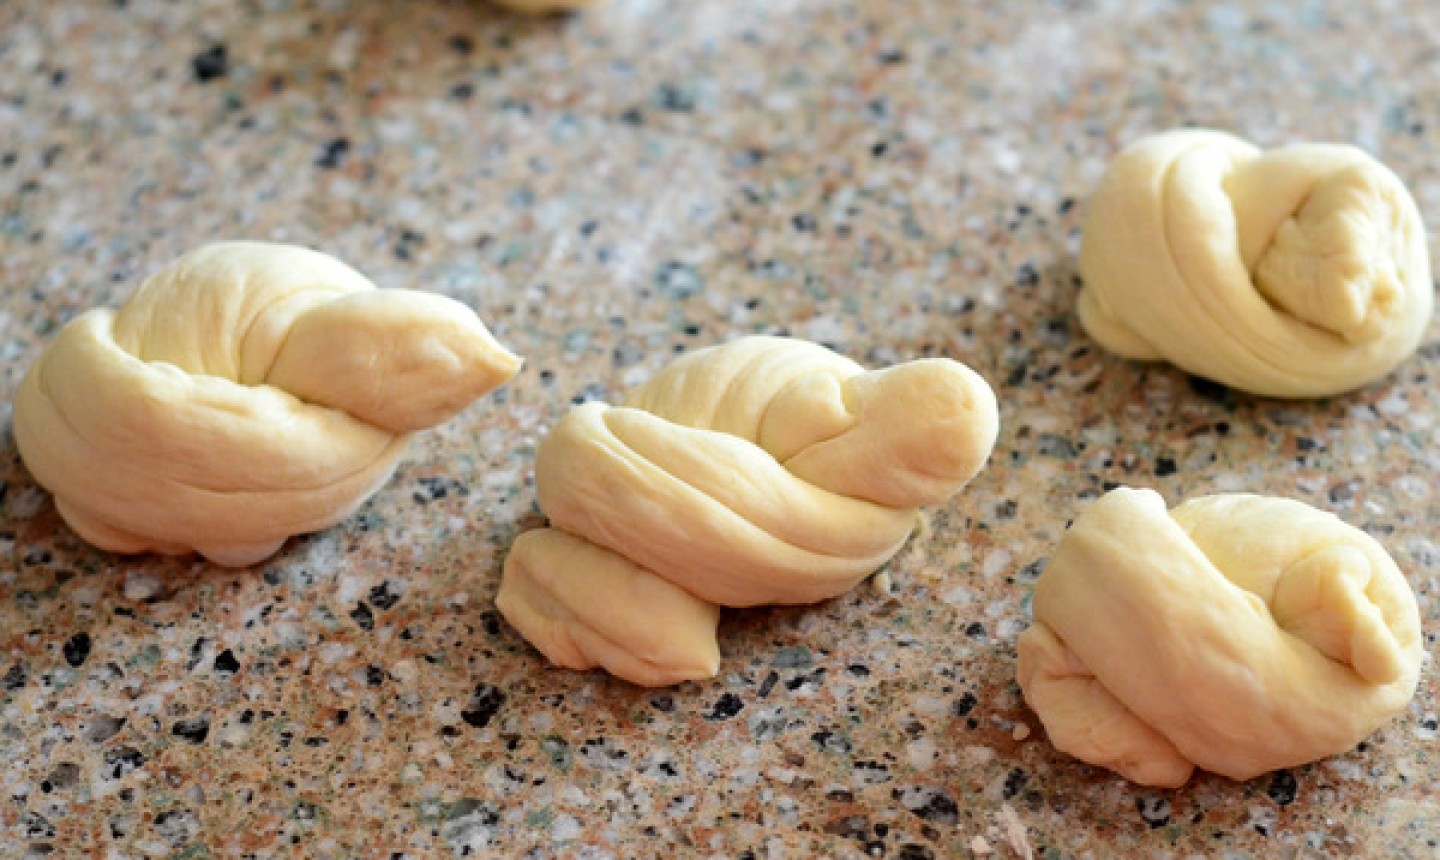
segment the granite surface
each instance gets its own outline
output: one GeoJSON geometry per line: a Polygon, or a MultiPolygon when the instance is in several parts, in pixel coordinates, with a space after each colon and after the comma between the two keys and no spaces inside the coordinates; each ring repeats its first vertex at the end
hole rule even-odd
{"type": "Polygon", "coordinates": [[[1351,396],[1294,404],[1239,395],[1164,367],[1131,365],[1100,352],[1075,323],[1076,247],[1086,196],[1117,147],[1144,133],[1192,123],[1230,129],[1266,145],[1303,139],[1354,141],[1386,161],[1410,185],[1433,227],[1440,219],[1440,6],[1425,0],[1355,3],[889,0],[615,0],[577,17],[523,18],[461,0],[7,0],[0,16],[0,550],[0,857],[153,857],[1436,857],[1440,838],[1440,553],[1433,530],[1440,519],[1440,333],[1394,375],[1351,396]],[[997,388],[1004,426],[990,467],[889,565],[890,593],[868,586],[818,607],[732,612],[723,619],[721,676],[659,692],[548,667],[493,610],[500,565],[514,535],[541,522],[530,477],[536,439],[575,401],[616,396],[682,351],[749,332],[786,332],[824,342],[868,364],[939,354],[969,362],[997,388]],[[10,401],[24,369],[59,325],[90,306],[119,303],[146,274],[198,243],[238,236],[305,243],[337,255],[384,285],[433,289],[469,302],[528,364],[506,389],[417,440],[392,481],[354,517],[249,570],[225,571],[190,558],[116,557],[82,545],[20,464],[8,431],[10,401]],[[1156,487],[1172,502],[1207,491],[1246,490],[1298,497],[1365,528],[1392,552],[1420,597],[1428,657],[1417,696],[1403,714],[1350,754],[1240,784],[1203,774],[1181,791],[1144,790],[1054,752],[1013,681],[1015,639],[1027,623],[1029,590],[1069,519],[1113,482],[1156,487]]]}

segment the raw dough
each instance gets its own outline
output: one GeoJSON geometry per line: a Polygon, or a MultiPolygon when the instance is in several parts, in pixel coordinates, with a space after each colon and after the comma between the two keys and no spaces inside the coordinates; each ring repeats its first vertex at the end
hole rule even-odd
{"type": "Polygon", "coordinates": [[[1200,497],[1169,511],[1154,491],[1123,488],[1108,493],[1084,512],[1067,532],[1037,583],[1033,602],[1034,626],[1019,638],[1018,678],[1027,701],[1041,718],[1054,746],[1074,756],[1117,771],[1136,783],[1173,787],[1185,784],[1195,766],[1239,780],[1347,751],[1403,709],[1416,690],[1422,654],[1419,615],[1414,594],[1393,561],[1373,538],[1333,516],[1289,499],[1237,494],[1200,497]]]}
{"type": "Polygon", "coordinates": [[[407,290],[380,290],[353,269],[321,253],[297,247],[249,242],[205,245],[152,275],[120,310],[96,309],[69,323],[31,366],[17,394],[14,423],[18,448],[28,469],[55,497],[58,510],[75,531],[97,547],[120,552],[200,553],[219,564],[246,566],[274,553],[288,536],[323,529],[346,517],[389,478],[410,433],[440,423],[514,375],[521,361],[498,344],[470,308],[443,296],[407,290]]]}
{"type": "Polygon", "coordinates": [[[1396,175],[1363,151],[1345,145],[1301,144],[1263,152],[1236,137],[1214,131],[1184,130],[1144,138],[1120,153],[1088,203],[1079,260],[1085,286],[1079,298],[1079,316],[1086,330],[1106,348],[1130,359],[1170,361],[1188,371],[1257,394],[1284,397],[1320,397],[1356,388],[1387,374],[1415,350],[1431,317],[1432,287],[1425,231],[1415,203],[1396,175]]]}
{"type": "Polygon", "coordinates": [[[595,402],[578,406],[546,436],[537,453],[537,492],[552,527],[521,534],[507,559],[497,605],[510,621],[554,663],[579,670],[599,666],[638,684],[662,685],[715,675],[720,660],[715,634],[720,607],[810,603],[842,594],[887,561],[907,539],[917,522],[917,507],[945,502],[979,471],[992,448],[998,428],[996,401],[985,380],[963,365],[948,359],[919,360],[872,372],[816,344],[783,338],[749,337],[682,357],[633,393],[621,408],[595,402]]]}

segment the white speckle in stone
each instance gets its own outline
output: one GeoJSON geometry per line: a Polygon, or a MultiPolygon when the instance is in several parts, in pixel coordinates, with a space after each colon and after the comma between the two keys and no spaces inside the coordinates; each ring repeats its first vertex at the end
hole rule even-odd
{"type": "Polygon", "coordinates": [[[1392,416],[1403,415],[1409,411],[1409,404],[1401,392],[1395,391],[1374,406],[1376,411],[1383,415],[1392,416]]]}
{"type": "Polygon", "coordinates": [[[30,485],[23,488],[8,497],[6,508],[10,517],[17,520],[29,520],[38,514],[44,506],[49,497],[48,493],[37,485],[30,485]]]}
{"type": "Polygon", "coordinates": [[[337,591],[337,599],[340,604],[348,605],[356,601],[360,596],[363,588],[358,577],[348,574],[341,577],[337,591]]]}
{"type": "Polygon", "coordinates": [[[964,747],[963,752],[966,762],[973,766],[983,765],[993,760],[996,756],[996,751],[992,748],[986,746],[974,745],[964,747]]]}
{"type": "Polygon", "coordinates": [[[319,649],[320,661],[328,665],[332,665],[353,655],[354,651],[353,646],[343,643],[324,643],[319,649]]]}
{"type": "Polygon", "coordinates": [[[938,758],[938,748],[934,740],[928,737],[922,737],[908,743],[905,750],[907,758],[912,767],[918,770],[925,770],[931,768],[938,758]]]}
{"type": "Polygon", "coordinates": [[[136,699],[133,705],[134,712],[138,715],[143,716],[154,716],[159,714],[163,706],[163,697],[156,693],[152,693],[136,699]]]}
{"type": "Polygon", "coordinates": [[[1000,621],[996,627],[996,634],[999,639],[1006,640],[1017,637],[1026,629],[1027,625],[1023,620],[1015,618],[1005,618],[1000,621]]]}
{"type": "Polygon", "coordinates": [[[1423,741],[1434,741],[1440,734],[1440,719],[1435,712],[1430,712],[1425,714],[1417,725],[1416,732],[1416,737],[1423,741]]]}
{"type": "Polygon", "coordinates": [[[276,645],[282,649],[293,650],[301,649],[309,645],[304,626],[294,621],[278,621],[272,626],[276,645]]]}
{"type": "Polygon", "coordinates": [[[970,606],[974,601],[974,593],[972,589],[964,586],[958,586],[947,590],[940,595],[942,601],[947,604],[953,606],[970,606]]]}
{"type": "Polygon", "coordinates": [[[993,577],[1006,569],[1011,563],[1012,557],[1009,551],[1004,549],[997,549],[986,556],[982,565],[982,572],[985,577],[993,577]]]}
{"type": "Polygon", "coordinates": [[[161,579],[153,573],[138,571],[133,571],[126,578],[122,590],[124,597],[129,600],[136,601],[142,601],[155,597],[161,593],[162,587],[161,579]]]}

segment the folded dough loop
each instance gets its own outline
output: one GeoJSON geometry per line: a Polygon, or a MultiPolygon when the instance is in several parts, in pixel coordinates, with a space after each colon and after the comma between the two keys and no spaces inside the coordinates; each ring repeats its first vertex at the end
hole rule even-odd
{"type": "Polygon", "coordinates": [[[30,368],[16,396],[15,433],[22,458],[35,478],[55,495],[58,510],[78,534],[99,548],[121,552],[199,553],[222,565],[249,565],[274,553],[288,536],[323,529],[346,517],[390,477],[409,433],[441,422],[515,374],[520,360],[498,344],[470,308],[446,297],[406,290],[380,290],[354,270],[327,255],[294,246],[227,241],[191,251],[148,279],[120,310],[92,310],[67,325],[30,368]]]}
{"type": "Polygon", "coordinates": [[[943,503],[980,470],[999,430],[996,402],[986,382],[960,362],[928,358],[873,372],[813,343],[776,337],[749,337],[682,357],[637,390],[619,408],[596,402],[580,405],[557,424],[539,445],[536,465],[537,493],[551,527],[526,533],[513,545],[496,602],[508,619],[555,664],[578,669],[600,666],[637,684],[658,685],[711,676],[718,670],[717,607],[809,603],[842,594],[887,561],[910,536],[920,506],[943,503]]]}
{"type": "Polygon", "coordinates": [[[1360,387],[1390,372],[1416,349],[1431,315],[1433,292],[1424,226],[1413,198],[1390,170],[1357,147],[1306,143],[1263,152],[1234,136],[1212,131],[1184,130],[1149,136],[1130,146],[1115,159],[1088,204],[1079,259],[1084,285],[1077,307],[1082,324],[1105,347],[1130,359],[1170,361],[1188,371],[1257,394],[1282,397],[1326,396],[1360,387]]]}
{"type": "Polygon", "coordinates": [[[1235,494],[1199,498],[1168,511],[1156,492],[1123,488],[1110,492],[1080,515],[1059,545],[1034,591],[1034,625],[1019,638],[1018,681],[1057,748],[1145,785],[1180,786],[1196,766],[1238,780],[1345,752],[1403,709],[1416,690],[1423,652],[1416,598],[1395,564],[1373,538],[1331,515],[1287,499],[1235,494]]]}

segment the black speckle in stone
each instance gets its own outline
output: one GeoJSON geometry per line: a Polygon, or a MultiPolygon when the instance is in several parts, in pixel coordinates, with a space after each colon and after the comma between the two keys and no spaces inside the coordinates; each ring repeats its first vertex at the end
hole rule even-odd
{"type": "Polygon", "coordinates": [[[845,672],[853,677],[860,678],[864,678],[870,676],[871,672],[868,667],[862,664],[856,663],[847,666],[845,672]]]}
{"type": "Polygon", "coordinates": [[[1074,442],[1066,437],[1048,433],[1041,433],[1038,438],[1038,452],[1043,456],[1051,457],[1059,459],[1072,459],[1077,456],[1078,450],[1074,442]]]}
{"type": "Polygon", "coordinates": [[[407,229],[402,231],[398,240],[392,250],[397,259],[404,261],[411,261],[413,254],[413,250],[416,246],[425,245],[424,235],[412,230],[407,229]]]}
{"type": "Polygon", "coordinates": [[[126,723],[126,718],[116,717],[105,714],[96,714],[88,720],[84,735],[85,739],[92,743],[102,743],[117,735],[126,723]]]}
{"type": "Polygon", "coordinates": [[[657,270],[653,279],[655,288],[665,297],[677,300],[687,299],[701,292],[705,283],[695,268],[686,264],[675,261],[669,261],[662,264],[657,270]]]}
{"type": "Polygon", "coordinates": [[[1152,830],[1169,823],[1171,815],[1171,808],[1169,798],[1162,796],[1138,796],[1136,800],[1136,807],[1141,817],[1152,830]]]}
{"type": "Polygon", "coordinates": [[[1072,210],[1075,204],[1075,200],[1070,197],[1065,197],[1060,202],[1057,208],[1058,214],[1062,215],[1066,214],[1072,210]]]}
{"type": "Polygon", "coordinates": [[[1018,578],[1022,581],[1036,581],[1044,570],[1047,561],[1042,559],[1030,563],[1021,568],[1018,574],[1018,578]]]}
{"type": "Polygon", "coordinates": [[[888,49],[880,52],[877,56],[878,61],[882,64],[887,65],[892,65],[903,64],[906,60],[906,55],[904,51],[899,49],[888,49]]]}
{"type": "Polygon", "coordinates": [[[349,613],[350,618],[362,629],[367,630],[373,630],[375,625],[374,615],[367,603],[360,601],[356,605],[349,613]]]}
{"type": "Polygon", "coordinates": [[[369,602],[381,610],[387,610],[399,602],[401,596],[390,590],[390,584],[387,580],[371,588],[369,594],[369,602]]]}
{"type": "Polygon", "coordinates": [[[984,640],[986,637],[986,632],[982,623],[976,621],[968,624],[965,629],[966,635],[973,639],[984,640]]]}
{"type": "Polygon", "coordinates": [[[449,92],[450,97],[456,100],[463,101],[472,98],[474,94],[474,87],[472,83],[468,82],[460,82],[453,85],[449,92]]]}
{"type": "Polygon", "coordinates": [[[1294,774],[1287,770],[1279,770],[1274,773],[1267,788],[1267,795],[1278,805],[1282,807],[1289,805],[1296,799],[1298,783],[1294,774]]]}
{"type": "Polygon", "coordinates": [[[1173,458],[1167,457],[1157,457],[1155,463],[1155,475],[1161,477],[1175,474],[1178,470],[1176,462],[1173,458]]]}
{"type": "Polygon", "coordinates": [[[192,645],[189,658],[187,662],[187,670],[193,670],[200,662],[205,647],[208,642],[208,637],[198,637],[192,645]]]}
{"type": "Polygon", "coordinates": [[[1015,282],[1017,286],[1031,287],[1036,286],[1039,282],[1039,275],[1037,270],[1033,264],[1029,263],[1024,263],[1016,271],[1015,278],[1015,282]]]}
{"type": "Polygon", "coordinates": [[[208,715],[200,716],[178,721],[172,725],[171,734],[195,744],[203,743],[208,735],[210,724],[210,719],[208,715]]]}
{"type": "Polygon", "coordinates": [[[385,678],[385,672],[379,667],[374,665],[370,665],[365,668],[366,682],[367,686],[373,688],[381,686],[385,678]]]}
{"type": "Polygon", "coordinates": [[[1022,363],[1014,367],[1007,376],[1005,385],[1013,387],[1023,384],[1028,373],[1029,368],[1027,364],[1022,363]]]}
{"type": "Polygon", "coordinates": [[[922,796],[924,801],[914,806],[902,801],[906,794],[905,789],[893,789],[892,798],[903,803],[913,814],[924,820],[954,825],[958,820],[958,807],[954,800],[939,791],[926,790],[922,796]]]}
{"type": "Polygon", "coordinates": [[[799,674],[785,683],[786,688],[791,691],[796,691],[803,688],[818,689],[821,685],[826,672],[825,667],[819,667],[812,672],[799,674]]]}
{"type": "Polygon", "coordinates": [[[214,669],[217,673],[232,674],[239,670],[240,664],[231,649],[225,649],[216,656],[213,662],[214,669]]]}
{"type": "Polygon", "coordinates": [[[814,232],[817,227],[817,222],[814,216],[807,213],[798,213],[791,218],[794,229],[800,232],[814,232]]]}
{"type": "Polygon", "coordinates": [[[880,141],[872,145],[870,152],[872,157],[877,158],[883,157],[888,152],[889,146],[888,142],[884,141],[880,141]]]}
{"type": "Polygon", "coordinates": [[[147,758],[138,750],[129,746],[122,745],[106,751],[103,757],[105,768],[104,773],[112,780],[117,780],[143,766],[147,758]]]}
{"type": "Polygon", "coordinates": [[[951,713],[957,717],[968,717],[978,704],[978,698],[971,692],[967,691],[951,705],[951,713]]]}
{"type": "Polygon", "coordinates": [[[54,790],[62,790],[72,787],[79,781],[80,769],[76,763],[62,762],[54,767],[45,782],[49,783],[54,790]]]}
{"type": "Polygon", "coordinates": [[[634,343],[628,340],[620,342],[612,351],[612,364],[618,368],[629,367],[640,363],[644,356],[642,350],[634,343]]]}
{"type": "Polygon", "coordinates": [[[710,712],[704,715],[705,720],[718,721],[727,720],[738,714],[745,707],[743,702],[736,694],[726,692],[714,704],[710,712]]]}
{"type": "Polygon", "coordinates": [[[487,726],[506,701],[506,694],[496,686],[486,683],[480,683],[476,687],[466,708],[461,713],[462,719],[470,726],[480,728],[487,726]]]}
{"type": "Polygon", "coordinates": [[[456,53],[464,55],[468,55],[472,53],[474,49],[474,42],[470,37],[463,34],[457,34],[450,37],[447,43],[449,48],[456,53]]]}
{"type": "Polygon", "coordinates": [[[650,705],[657,710],[666,713],[670,713],[674,711],[675,704],[672,696],[668,694],[658,694],[651,697],[649,700],[650,705]]]}
{"type": "Polygon", "coordinates": [[[934,854],[931,849],[923,845],[916,843],[906,843],[901,846],[897,856],[897,860],[934,860],[934,854]]]}
{"type": "Polygon", "coordinates": [[[227,75],[229,67],[227,46],[223,44],[216,44],[194,56],[191,61],[192,69],[197,80],[202,83],[206,83],[227,75]]]}
{"type": "Polygon", "coordinates": [[[350,141],[344,137],[337,137],[324,144],[321,148],[320,153],[314,162],[316,167],[331,169],[340,167],[346,159],[351,147],[350,141]]]}
{"type": "Polygon", "coordinates": [[[492,610],[485,610],[480,615],[480,621],[482,628],[487,635],[492,636],[497,636],[501,633],[502,626],[500,617],[498,613],[492,610]]]}
{"type": "Polygon", "coordinates": [[[1020,792],[1028,782],[1029,776],[1025,771],[1019,768],[1015,768],[1010,771],[1005,780],[1002,789],[1002,794],[1005,799],[1011,799],[1020,792]]]}
{"type": "Polygon", "coordinates": [[[666,83],[659,86],[656,91],[654,99],[656,106],[663,110],[675,112],[692,112],[696,106],[695,94],[690,89],[666,83]]]}
{"type": "Polygon", "coordinates": [[[811,734],[810,739],[821,749],[825,751],[840,754],[850,753],[852,747],[850,741],[845,737],[827,729],[818,731],[811,734]]]}
{"type": "Polygon", "coordinates": [[[1216,403],[1227,403],[1230,394],[1229,389],[1224,385],[1202,377],[1190,375],[1187,380],[1194,392],[1203,398],[1216,403]]]}
{"type": "Polygon", "coordinates": [[[63,646],[63,654],[66,661],[71,667],[78,667],[84,664],[89,655],[91,648],[91,637],[86,633],[82,632],[74,635],[63,646]]]}
{"type": "Polygon", "coordinates": [[[1332,504],[1337,505],[1347,506],[1353,503],[1360,489],[1360,483],[1357,479],[1341,483],[1330,489],[1327,495],[1332,504]]]}
{"type": "Polygon", "coordinates": [[[778,680],[778,673],[771,670],[763,680],[757,692],[758,698],[765,698],[772,691],[778,680]]]}
{"type": "Polygon", "coordinates": [[[627,125],[638,126],[644,124],[644,117],[642,112],[637,108],[632,107],[622,112],[619,116],[619,121],[627,125]]]}
{"type": "Polygon", "coordinates": [[[17,690],[23,687],[27,682],[29,677],[28,672],[23,664],[17,662],[10,668],[0,680],[0,687],[7,691],[17,690]]]}
{"type": "Polygon", "coordinates": [[[33,811],[27,811],[21,819],[21,826],[27,839],[53,838],[56,834],[54,827],[46,818],[33,811]]]}

